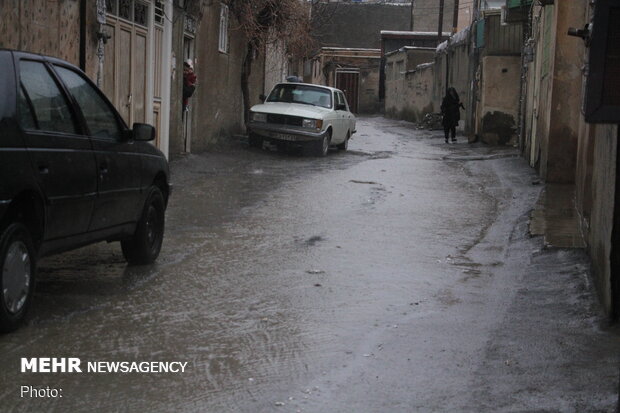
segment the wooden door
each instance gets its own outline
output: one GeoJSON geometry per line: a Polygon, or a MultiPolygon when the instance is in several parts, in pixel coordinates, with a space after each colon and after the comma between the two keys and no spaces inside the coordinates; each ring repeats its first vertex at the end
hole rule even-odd
{"type": "Polygon", "coordinates": [[[349,104],[351,112],[358,113],[358,103],[359,81],[359,72],[355,71],[336,71],[336,88],[337,88],[343,91],[349,104]]]}
{"type": "Polygon", "coordinates": [[[138,122],[143,123],[147,122],[147,76],[147,64],[149,55],[148,4],[140,1],[130,0],[121,0],[117,3],[112,0],[109,5],[108,12],[106,16],[106,31],[110,37],[105,45],[104,76],[102,88],[108,97],[114,104],[130,128],[133,123],[138,122]]]}

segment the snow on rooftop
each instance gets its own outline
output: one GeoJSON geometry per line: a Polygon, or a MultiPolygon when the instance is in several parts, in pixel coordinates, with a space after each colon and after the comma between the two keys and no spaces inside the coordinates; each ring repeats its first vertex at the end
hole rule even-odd
{"type": "Polygon", "coordinates": [[[400,49],[401,50],[435,50],[435,47],[430,47],[412,46],[405,46],[400,49]]]}
{"type": "Polygon", "coordinates": [[[467,40],[470,31],[469,27],[462,30],[453,35],[450,39],[450,43],[453,44],[458,44],[463,42],[467,40]]]}
{"type": "Polygon", "coordinates": [[[469,27],[465,29],[458,32],[452,36],[447,40],[438,45],[435,52],[439,53],[446,50],[449,46],[461,44],[466,42],[469,37],[470,29],[469,27]]]}
{"type": "MultiPolygon", "coordinates": [[[[411,31],[399,31],[381,30],[380,33],[383,37],[383,35],[406,36],[436,36],[438,32],[437,31],[433,32],[411,31]]],[[[443,32],[443,36],[447,37],[451,35],[451,32],[443,32]]]]}
{"type": "Polygon", "coordinates": [[[334,47],[321,47],[322,50],[347,51],[367,51],[380,52],[381,50],[382,49],[366,48],[354,48],[334,47]]]}

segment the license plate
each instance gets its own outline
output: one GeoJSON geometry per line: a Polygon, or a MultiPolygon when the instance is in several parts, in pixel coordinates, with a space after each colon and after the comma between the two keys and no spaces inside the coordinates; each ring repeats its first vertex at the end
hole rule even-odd
{"type": "Polygon", "coordinates": [[[293,135],[286,134],[280,133],[272,133],[272,137],[275,139],[277,139],[287,141],[296,141],[297,139],[297,137],[293,135]]]}

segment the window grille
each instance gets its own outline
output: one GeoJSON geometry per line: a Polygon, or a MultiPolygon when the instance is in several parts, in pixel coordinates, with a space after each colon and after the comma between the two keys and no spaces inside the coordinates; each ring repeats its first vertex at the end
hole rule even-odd
{"type": "Polygon", "coordinates": [[[220,22],[219,39],[219,44],[218,49],[220,52],[227,53],[228,51],[228,6],[222,3],[221,4],[220,22]]]}

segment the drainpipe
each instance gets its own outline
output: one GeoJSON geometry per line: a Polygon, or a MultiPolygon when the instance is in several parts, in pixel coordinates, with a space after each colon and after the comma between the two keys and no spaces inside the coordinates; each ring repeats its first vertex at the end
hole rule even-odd
{"type": "Polygon", "coordinates": [[[96,83],[98,87],[102,87],[103,78],[104,62],[104,46],[111,37],[105,30],[106,16],[106,5],[104,0],[97,0],[96,6],[97,18],[97,23],[99,24],[99,28],[97,33],[98,45],[97,50],[98,64],[98,68],[96,78],[96,83]]]}
{"type": "Polygon", "coordinates": [[[449,43],[446,49],[446,64],[445,83],[445,94],[447,95],[448,90],[450,86],[449,85],[449,80],[450,60],[450,56],[449,43]]]}
{"type": "Polygon", "coordinates": [[[452,29],[453,34],[457,32],[458,30],[459,10],[459,0],[455,0],[454,6],[453,23],[453,31],[452,29]]]}
{"type": "Polygon", "coordinates": [[[80,34],[79,57],[79,66],[82,71],[86,70],[86,0],[80,0],[79,10],[80,20],[80,34]]]}
{"type": "Polygon", "coordinates": [[[440,0],[439,5],[438,34],[438,42],[441,42],[441,40],[443,33],[443,27],[444,7],[444,0],[440,0]]]}
{"type": "Polygon", "coordinates": [[[473,5],[473,17],[470,29],[470,43],[471,47],[469,72],[471,85],[470,86],[470,93],[467,111],[469,115],[467,120],[471,122],[469,126],[469,135],[475,135],[473,141],[477,141],[478,137],[476,133],[477,121],[477,100],[478,86],[476,76],[479,65],[480,54],[477,48],[476,39],[477,31],[478,27],[477,23],[480,16],[480,0],[474,0],[473,5]]]}
{"type": "Polygon", "coordinates": [[[411,0],[411,4],[410,22],[410,31],[413,31],[414,27],[414,8],[415,0],[411,0]]]}

